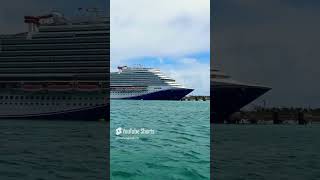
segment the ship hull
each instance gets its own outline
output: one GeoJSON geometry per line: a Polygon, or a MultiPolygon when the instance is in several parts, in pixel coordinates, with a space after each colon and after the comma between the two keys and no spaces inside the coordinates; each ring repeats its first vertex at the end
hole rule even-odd
{"type": "Polygon", "coordinates": [[[213,96],[212,100],[211,113],[211,122],[214,123],[223,123],[229,116],[235,112],[239,111],[241,108],[247,105],[265,93],[270,90],[270,88],[255,86],[237,86],[239,85],[231,86],[221,86],[223,87],[216,86],[212,85],[214,86],[211,86],[211,93],[213,96]]]}
{"type": "Polygon", "coordinates": [[[194,89],[181,88],[178,88],[174,89],[170,89],[158,91],[136,96],[129,97],[117,98],[118,99],[138,100],[180,100],[188,94],[192,92],[193,90],[194,89]]]}
{"type": "Polygon", "coordinates": [[[107,97],[105,93],[101,93],[65,92],[53,92],[55,93],[47,92],[3,92],[5,93],[0,93],[0,97],[2,100],[0,104],[0,119],[11,119],[46,120],[75,120],[96,121],[102,119],[109,120],[109,105],[107,97]]]}
{"type": "Polygon", "coordinates": [[[17,115],[10,115],[0,116],[0,119],[19,119],[40,120],[68,120],[93,121],[101,119],[107,120],[108,112],[109,114],[108,106],[99,106],[97,107],[92,107],[81,109],[75,109],[67,111],[62,111],[46,113],[31,114],[17,115]]]}

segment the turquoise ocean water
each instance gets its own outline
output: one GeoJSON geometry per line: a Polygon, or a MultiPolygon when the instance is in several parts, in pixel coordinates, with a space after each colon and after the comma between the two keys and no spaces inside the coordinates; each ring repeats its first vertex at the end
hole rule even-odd
{"type": "Polygon", "coordinates": [[[210,119],[209,102],[171,101],[139,101],[115,100],[111,102],[110,138],[111,146],[110,152],[111,156],[111,179],[114,180],[200,180],[210,178],[210,119]],[[153,130],[154,133],[144,134],[122,134],[116,135],[116,128],[141,130],[143,128],[150,131],[153,130]]]}

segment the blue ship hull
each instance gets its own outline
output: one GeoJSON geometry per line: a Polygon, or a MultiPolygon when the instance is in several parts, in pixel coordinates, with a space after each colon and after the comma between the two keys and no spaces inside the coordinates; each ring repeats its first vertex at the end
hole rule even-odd
{"type": "Polygon", "coordinates": [[[194,89],[181,88],[178,88],[174,89],[164,90],[152,93],[146,94],[144,95],[127,98],[121,98],[123,99],[140,100],[180,100],[188,94],[192,92],[193,90],[194,89]]]}
{"type": "Polygon", "coordinates": [[[253,101],[271,89],[266,87],[252,86],[221,86],[223,87],[211,85],[211,93],[213,96],[213,98],[211,98],[212,102],[211,108],[211,122],[214,123],[223,123],[229,116],[235,112],[239,111],[240,109],[253,101]]]}
{"type": "Polygon", "coordinates": [[[92,121],[96,121],[100,119],[103,119],[108,121],[110,116],[110,110],[108,105],[104,105],[102,106],[97,106],[78,109],[55,112],[50,113],[36,114],[32,114],[18,115],[20,116],[15,115],[0,117],[0,119],[18,119],[39,120],[75,120],[92,121]]]}

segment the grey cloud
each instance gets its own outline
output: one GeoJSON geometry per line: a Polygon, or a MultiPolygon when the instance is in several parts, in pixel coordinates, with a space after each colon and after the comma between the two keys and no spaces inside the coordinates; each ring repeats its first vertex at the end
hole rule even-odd
{"type": "Polygon", "coordinates": [[[26,15],[40,15],[48,13],[53,10],[57,10],[63,12],[68,16],[72,16],[76,15],[78,8],[82,7],[83,8],[91,8],[95,7],[100,9],[104,13],[109,14],[109,1],[103,0],[53,0],[55,1],[49,0],[27,0],[29,1],[21,0],[6,0],[0,2],[0,34],[5,33],[17,33],[25,31],[26,27],[23,21],[24,21],[23,17],[26,15]]]}
{"type": "Polygon", "coordinates": [[[318,34],[320,27],[318,23],[320,15],[319,12],[320,6],[312,6],[306,1],[307,5],[298,6],[297,4],[286,1],[264,0],[259,2],[247,0],[243,2],[233,0],[225,1],[220,0],[213,8],[216,9],[212,31],[214,54],[214,64],[220,67],[236,79],[252,82],[260,82],[273,88],[273,90],[259,100],[266,99],[270,106],[305,106],[320,107],[320,86],[316,78],[320,76],[320,64],[319,60],[320,56],[319,48],[320,38],[318,34]]]}

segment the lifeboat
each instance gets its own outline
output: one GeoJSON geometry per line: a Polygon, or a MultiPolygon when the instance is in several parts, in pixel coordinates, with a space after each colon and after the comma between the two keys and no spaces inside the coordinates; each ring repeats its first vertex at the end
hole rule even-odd
{"type": "Polygon", "coordinates": [[[22,85],[22,90],[27,91],[39,91],[43,90],[43,86],[39,84],[38,85],[34,84],[26,84],[22,85]]]}
{"type": "Polygon", "coordinates": [[[72,85],[68,84],[52,84],[47,86],[48,91],[71,91],[72,89],[72,85]]]}
{"type": "Polygon", "coordinates": [[[100,89],[101,88],[97,85],[84,84],[80,84],[77,86],[77,90],[80,91],[92,92],[93,91],[99,91],[100,89]]]}

